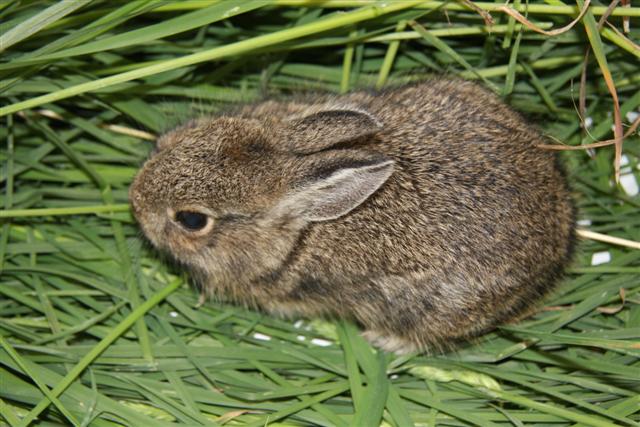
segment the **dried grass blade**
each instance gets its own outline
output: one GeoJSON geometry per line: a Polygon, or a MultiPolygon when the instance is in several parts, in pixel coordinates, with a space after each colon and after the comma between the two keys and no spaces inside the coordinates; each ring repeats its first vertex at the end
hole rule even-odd
{"type": "Polygon", "coordinates": [[[569,31],[575,24],[579,22],[586,13],[591,0],[586,0],[584,5],[581,8],[579,15],[570,23],[562,28],[551,30],[544,30],[534,24],[513,8],[506,6],[499,7],[498,10],[507,14],[517,20],[531,30],[548,36],[555,36],[569,31]]]}
{"type": "Polygon", "coordinates": [[[640,242],[630,240],[607,235],[583,229],[578,229],[577,232],[578,236],[588,239],[603,242],[625,247],[636,249],[640,249],[640,242]]]}
{"type": "Polygon", "coordinates": [[[588,0],[582,4],[582,0],[577,0],[579,5],[586,11],[583,22],[593,51],[602,73],[607,87],[612,97],[613,101],[614,129],[615,148],[614,169],[614,174],[616,183],[620,183],[620,167],[622,152],[623,138],[622,117],[621,119],[620,105],[615,85],[613,79],[604,51],[604,47],[600,38],[597,24],[593,15],[587,8],[588,0]]]}

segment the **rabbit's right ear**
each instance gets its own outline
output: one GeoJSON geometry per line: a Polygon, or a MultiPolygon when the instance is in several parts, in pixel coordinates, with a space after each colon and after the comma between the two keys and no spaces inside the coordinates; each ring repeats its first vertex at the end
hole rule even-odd
{"type": "Polygon", "coordinates": [[[286,143],[291,150],[299,154],[308,154],[318,152],[340,143],[371,135],[379,131],[382,127],[382,123],[371,114],[363,110],[346,108],[344,109],[332,109],[319,111],[300,118],[294,119],[288,122],[285,137],[286,143]]]}
{"type": "Polygon", "coordinates": [[[361,204],[382,186],[392,174],[394,166],[394,161],[382,155],[374,155],[370,154],[358,157],[344,157],[337,159],[333,158],[311,163],[303,181],[299,184],[276,205],[276,214],[296,217],[310,222],[331,220],[343,216],[361,204]]]}

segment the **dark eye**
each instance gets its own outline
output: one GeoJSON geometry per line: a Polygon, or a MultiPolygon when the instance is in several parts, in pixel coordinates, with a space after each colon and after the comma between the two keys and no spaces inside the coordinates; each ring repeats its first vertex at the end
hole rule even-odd
{"type": "Polygon", "coordinates": [[[203,229],[207,224],[208,219],[207,215],[200,213],[196,212],[184,211],[178,211],[175,216],[175,220],[181,224],[185,228],[190,231],[197,231],[203,229]]]}

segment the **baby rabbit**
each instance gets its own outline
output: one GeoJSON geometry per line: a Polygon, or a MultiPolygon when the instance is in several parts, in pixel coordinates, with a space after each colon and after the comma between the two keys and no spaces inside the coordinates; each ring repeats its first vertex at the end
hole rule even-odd
{"type": "Polygon", "coordinates": [[[157,149],[139,173],[129,192],[134,214],[150,241],[189,268],[206,293],[285,316],[335,316],[353,319],[365,328],[365,338],[387,351],[438,350],[526,314],[556,283],[571,257],[575,227],[574,208],[564,174],[554,153],[536,148],[545,138],[496,97],[473,83],[455,79],[435,79],[383,91],[251,104],[222,115],[194,120],[158,138],[157,149]]]}

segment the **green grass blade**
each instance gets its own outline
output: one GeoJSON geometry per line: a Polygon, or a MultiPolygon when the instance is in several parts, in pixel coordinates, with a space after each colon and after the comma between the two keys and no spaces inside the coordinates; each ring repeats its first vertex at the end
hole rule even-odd
{"type": "Polygon", "coordinates": [[[484,75],[480,73],[466,60],[453,49],[441,40],[415,21],[410,21],[409,25],[424,38],[425,41],[450,57],[466,69],[466,70],[482,80],[486,84],[495,91],[497,91],[496,85],[490,81],[486,79],[484,75]]]}
{"type": "Polygon", "coordinates": [[[0,36],[0,52],[4,51],[13,45],[25,39],[44,28],[76,10],[83,7],[89,3],[89,0],[78,0],[70,2],[62,1],[58,2],[39,13],[27,19],[9,30],[0,36]]]}
{"type": "Polygon", "coordinates": [[[185,14],[142,29],[127,32],[108,37],[76,47],[59,51],[53,54],[39,56],[35,59],[22,61],[19,59],[9,64],[11,68],[70,57],[142,44],[167,37],[218,21],[218,20],[225,19],[262,7],[269,2],[263,0],[233,1],[228,0],[197,11],[185,14]]]}
{"type": "Polygon", "coordinates": [[[361,410],[357,411],[351,425],[358,426],[379,425],[381,422],[383,410],[387,401],[389,386],[386,370],[387,365],[383,351],[378,351],[376,355],[376,368],[375,372],[369,372],[367,378],[367,385],[363,392],[361,410]]]}
{"type": "Polygon", "coordinates": [[[0,108],[0,116],[59,100],[148,76],[207,61],[212,61],[258,49],[318,32],[338,28],[407,8],[420,2],[420,0],[392,3],[382,2],[373,7],[365,7],[355,11],[333,15],[312,23],[274,33],[261,36],[185,56],[105,78],[80,84],[45,95],[0,108]]]}
{"type": "Polygon", "coordinates": [[[78,427],[79,423],[76,419],[57,398],[45,384],[43,384],[35,373],[30,371],[23,361],[19,354],[12,348],[2,335],[0,335],[0,345],[5,351],[20,367],[23,373],[29,376],[36,384],[42,393],[46,396],[50,403],[54,404],[56,407],[73,426],[78,427]]]}
{"type": "MultiPolygon", "coordinates": [[[[161,301],[180,287],[182,283],[180,280],[175,280],[142,304],[128,316],[103,339],[84,356],[50,393],[55,397],[64,391],[87,367],[92,361],[106,349],[109,345],[134,324],[137,320],[161,301]]],[[[27,426],[48,406],[48,401],[42,401],[36,405],[22,421],[22,425],[27,426]]]]}

